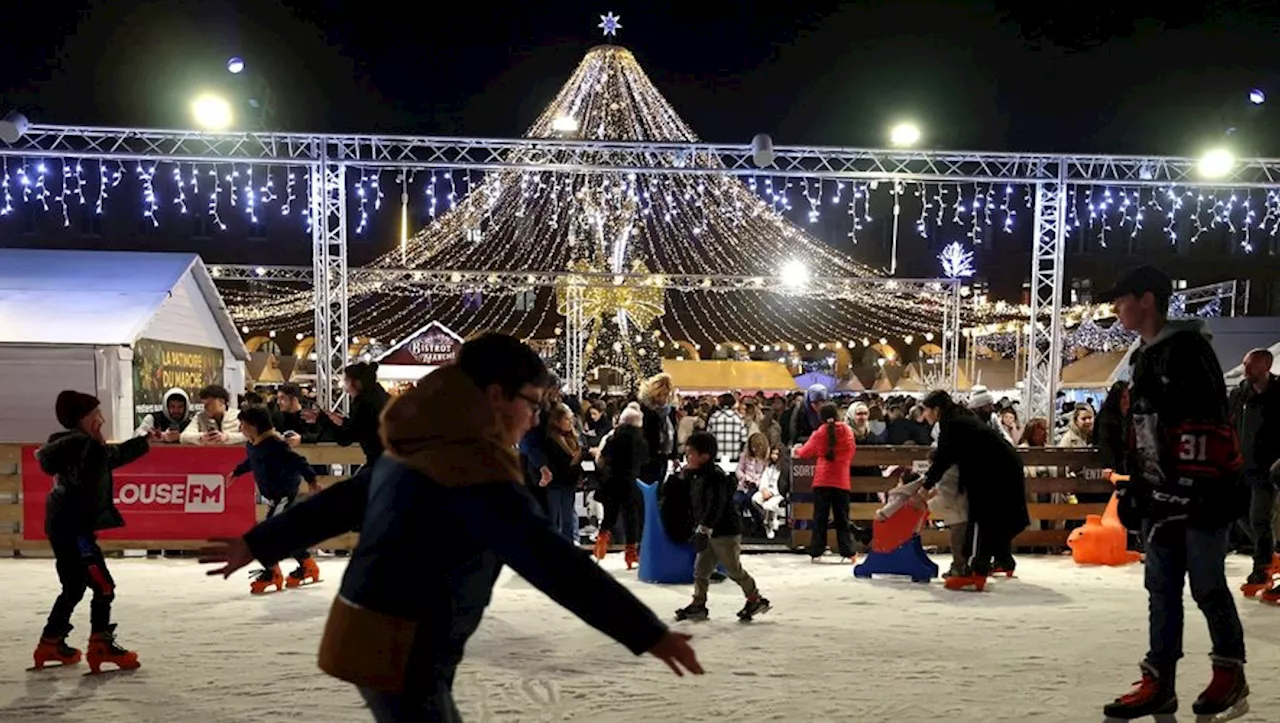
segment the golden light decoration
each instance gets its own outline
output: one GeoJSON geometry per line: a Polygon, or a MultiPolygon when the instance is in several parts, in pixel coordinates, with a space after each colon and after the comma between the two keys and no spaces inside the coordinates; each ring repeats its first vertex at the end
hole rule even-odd
{"type": "MultiPolygon", "coordinates": [[[[598,284],[585,286],[583,290],[583,316],[585,322],[615,318],[620,313],[626,314],[628,324],[640,329],[646,329],[657,319],[665,313],[663,288],[655,283],[653,285],[641,283],[622,283],[611,285],[598,284]]],[[[556,289],[557,312],[567,317],[566,287],[575,284],[584,284],[588,281],[579,277],[566,277],[564,282],[556,289]]],[[[585,274],[608,273],[605,269],[593,267],[589,262],[579,260],[568,263],[568,271],[585,274]]],[[[651,272],[640,259],[631,264],[631,274],[651,276],[651,272]]]]}

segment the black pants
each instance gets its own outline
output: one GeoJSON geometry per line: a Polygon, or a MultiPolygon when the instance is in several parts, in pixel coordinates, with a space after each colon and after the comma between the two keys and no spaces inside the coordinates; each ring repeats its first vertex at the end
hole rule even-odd
{"type": "Polygon", "coordinates": [[[1253,551],[1254,568],[1265,570],[1270,566],[1275,548],[1275,536],[1273,518],[1276,499],[1276,486],[1270,475],[1265,472],[1256,473],[1248,472],[1245,476],[1251,487],[1251,497],[1249,519],[1254,550],[1253,551]]]}
{"type": "Polygon", "coordinates": [[[627,486],[626,492],[618,491],[603,505],[604,510],[599,529],[612,533],[620,526],[621,535],[615,539],[623,544],[639,544],[641,535],[641,507],[642,503],[639,491],[633,483],[627,486]]]}
{"type": "MultiPolygon", "coordinates": [[[[264,498],[268,505],[265,517],[270,518],[287,511],[296,505],[297,501],[296,495],[292,495],[275,500],[264,498]]],[[[310,558],[311,554],[308,549],[304,548],[296,551],[290,556],[300,563],[305,560],[310,558]]]]}
{"type": "Polygon", "coordinates": [[[102,551],[92,533],[84,535],[69,537],[53,536],[50,540],[56,562],[56,568],[62,589],[48,617],[43,636],[53,638],[65,637],[72,629],[70,619],[76,607],[83,597],[86,589],[92,589],[91,616],[91,632],[107,632],[111,624],[111,608],[114,598],[115,583],[106,565],[102,551]]]}
{"type": "Polygon", "coordinates": [[[855,553],[852,542],[848,515],[849,511],[850,493],[842,489],[831,487],[814,487],[813,491],[814,503],[814,513],[808,552],[811,557],[820,557],[825,551],[827,547],[828,515],[833,516],[839,554],[843,557],[853,557],[855,553]]]}
{"type": "Polygon", "coordinates": [[[984,575],[990,573],[993,562],[1008,570],[1013,569],[1012,541],[1017,533],[982,525],[971,521],[965,526],[966,540],[965,549],[970,551],[969,564],[970,570],[975,574],[984,575]]]}

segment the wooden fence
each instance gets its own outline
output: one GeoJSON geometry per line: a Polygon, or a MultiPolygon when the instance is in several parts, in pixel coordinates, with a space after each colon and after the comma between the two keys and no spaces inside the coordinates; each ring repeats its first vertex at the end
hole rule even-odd
{"type": "MultiPolygon", "coordinates": [[[[1057,493],[1110,493],[1112,485],[1101,479],[1099,455],[1092,449],[1050,449],[1020,450],[1026,465],[1056,468],[1061,476],[1027,479],[1027,493],[1034,495],[1057,493]],[[1079,476],[1064,476],[1067,469],[1078,471],[1079,476]]],[[[22,534],[21,444],[0,443],[0,554],[49,551],[46,541],[24,541],[22,534]]],[[[913,461],[925,459],[927,447],[859,447],[855,463],[868,466],[911,466],[913,461]]],[[[793,521],[792,548],[808,545],[813,508],[811,489],[805,483],[792,490],[790,513],[793,521]]],[[[364,462],[360,448],[323,444],[299,446],[298,451],[315,465],[350,465],[364,462]]],[[[1049,504],[1031,503],[1028,508],[1034,520],[1084,520],[1087,514],[1102,514],[1105,504],[1049,504]]],[[[191,550],[200,547],[200,541],[132,540],[101,540],[104,550],[191,550]]],[[[1016,537],[1015,546],[1019,548],[1064,547],[1068,531],[1064,530],[1029,530],[1016,537]]],[[[873,493],[886,491],[893,486],[892,481],[877,477],[853,477],[852,490],[856,493],[873,493]]],[[[865,522],[872,519],[879,503],[852,503],[850,507],[850,519],[865,522]]],[[[355,546],[356,534],[349,533],[320,544],[321,549],[346,550],[355,546]]],[[[925,534],[925,544],[946,547],[946,532],[930,531],[925,534]]],[[[332,484],[340,478],[327,476],[319,478],[322,486],[332,484]]],[[[258,518],[264,517],[266,507],[259,504],[258,518]]],[[[834,531],[829,536],[830,547],[835,550],[834,531]]]]}
{"type": "MultiPolygon", "coordinates": [[[[1110,494],[1114,487],[1101,477],[1101,455],[1094,449],[1039,448],[1018,450],[1028,467],[1045,467],[1056,472],[1054,477],[1028,477],[1025,485],[1031,497],[1055,493],[1110,494]],[[1077,476],[1067,476],[1067,470],[1072,470],[1077,476]]],[[[913,462],[926,459],[928,448],[916,446],[870,446],[858,448],[854,464],[871,467],[902,466],[909,469],[913,462]]],[[[813,515],[812,491],[807,478],[798,481],[791,491],[792,547],[805,547],[811,540],[810,526],[813,515]]],[[[1028,503],[1029,515],[1034,521],[1082,521],[1090,514],[1102,515],[1106,503],[1084,504],[1028,503]]],[[[1068,529],[1030,529],[1018,535],[1014,541],[1015,549],[1065,547],[1068,529]]],[[[851,478],[851,491],[856,494],[886,492],[897,482],[878,476],[851,478]]],[[[850,519],[869,525],[881,503],[876,502],[850,504],[850,519]]],[[[948,536],[945,531],[929,530],[922,536],[925,546],[948,547],[948,536]]],[[[828,531],[829,549],[836,550],[835,532],[828,531]]]]}
{"type": "MultiPolygon", "coordinates": [[[[49,553],[49,545],[44,541],[23,540],[22,519],[21,449],[24,443],[0,443],[0,555],[49,553]]],[[[329,445],[304,445],[297,450],[315,465],[347,465],[363,463],[364,457],[359,447],[343,447],[329,445]]],[[[104,551],[142,550],[196,550],[204,543],[193,540],[104,540],[99,541],[104,551]]],[[[348,550],[355,546],[356,533],[349,533],[322,543],[319,548],[331,550],[348,550]]],[[[319,480],[323,488],[342,478],[322,475],[319,480]]],[[[265,517],[266,505],[258,505],[258,519],[265,517]]],[[[301,495],[306,495],[305,486],[301,495]]]]}

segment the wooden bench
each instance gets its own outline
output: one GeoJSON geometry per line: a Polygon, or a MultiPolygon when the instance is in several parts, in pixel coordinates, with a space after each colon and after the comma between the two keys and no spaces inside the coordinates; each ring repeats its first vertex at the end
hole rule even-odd
{"type": "MultiPolygon", "coordinates": [[[[1026,486],[1029,495],[1098,493],[1109,494],[1113,488],[1101,475],[1101,455],[1094,449],[1040,448],[1019,450],[1026,466],[1055,468],[1061,476],[1067,470],[1085,470],[1081,476],[1071,477],[1064,476],[1028,478],[1026,486]]],[[[810,540],[814,505],[810,476],[801,476],[794,479],[789,500],[792,525],[791,547],[805,548],[810,540]]],[[[899,466],[910,468],[913,462],[927,459],[929,448],[918,446],[863,446],[858,448],[854,461],[854,466],[877,467],[899,466]]],[[[1102,514],[1106,504],[1060,504],[1028,503],[1028,512],[1032,520],[1053,521],[1082,521],[1090,514],[1102,514]]],[[[1069,531],[1029,529],[1015,537],[1014,544],[1016,549],[1065,547],[1069,531]]],[[[851,479],[851,490],[854,494],[888,492],[897,482],[880,476],[871,477],[860,476],[851,479]]],[[[881,503],[876,502],[855,502],[850,504],[849,518],[853,521],[869,525],[881,503]]],[[[923,535],[924,546],[947,547],[949,543],[946,531],[928,530],[923,535]]],[[[828,548],[837,549],[834,530],[828,529],[828,548]]]]}

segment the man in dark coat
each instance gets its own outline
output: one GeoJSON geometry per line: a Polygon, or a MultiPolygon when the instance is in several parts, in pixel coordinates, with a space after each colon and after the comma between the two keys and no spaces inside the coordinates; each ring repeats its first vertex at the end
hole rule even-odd
{"type": "MultiPolygon", "coordinates": [[[[1273,355],[1268,349],[1256,349],[1249,352],[1243,360],[1244,380],[1231,392],[1229,403],[1231,417],[1240,443],[1243,462],[1243,477],[1250,490],[1251,500],[1248,518],[1253,535],[1254,549],[1254,567],[1243,588],[1247,596],[1263,592],[1271,582],[1275,548],[1274,518],[1277,484],[1280,479],[1280,379],[1271,373],[1273,355]]],[[[1264,597],[1269,601],[1280,601],[1280,585],[1264,597]]]]}
{"type": "Polygon", "coordinates": [[[926,396],[923,402],[925,422],[939,424],[938,444],[923,486],[931,490],[951,466],[958,466],[961,492],[967,496],[969,510],[965,548],[971,552],[966,573],[949,577],[946,583],[949,589],[983,588],[993,563],[1011,573],[1015,564],[1012,555],[1012,539],[1030,524],[1026,503],[1024,467],[1017,452],[1000,433],[959,405],[945,391],[935,391],[926,396]]]}
{"type": "Polygon", "coordinates": [[[104,417],[96,397],[73,391],[62,391],[56,400],[56,417],[66,430],[53,434],[36,455],[42,470],[55,479],[46,503],[45,532],[55,555],[57,571],[62,589],[51,610],[34,657],[37,669],[52,661],[65,665],[78,663],[81,653],[64,642],[72,627],[69,619],[88,588],[92,590],[91,634],[87,655],[88,663],[95,673],[104,662],[123,668],[139,668],[137,654],[123,649],[116,643],[111,615],[115,586],[96,538],[96,531],[124,527],[124,520],[114,505],[113,470],[132,462],[149,452],[147,436],[135,437],[121,444],[107,444],[103,435],[104,417]]]}
{"type": "Polygon", "coordinates": [[[352,523],[357,514],[363,518],[359,543],[351,556],[321,642],[320,667],[333,676],[356,685],[378,723],[454,723],[459,720],[451,688],[467,642],[480,623],[503,565],[510,564],[523,578],[634,653],[650,652],[677,671],[702,672],[686,636],[669,631],[641,602],[555,530],[525,488],[516,445],[537,418],[546,370],[536,352],[510,336],[491,334],[464,344],[455,364],[439,369],[393,402],[383,414],[382,434],[386,451],[369,476],[341,484],[258,526],[243,540],[223,540],[203,557],[229,563],[213,573],[225,575],[247,563],[246,549],[267,565],[352,523]],[[413,568],[420,572],[414,594],[405,594],[404,570],[413,568]]]}

